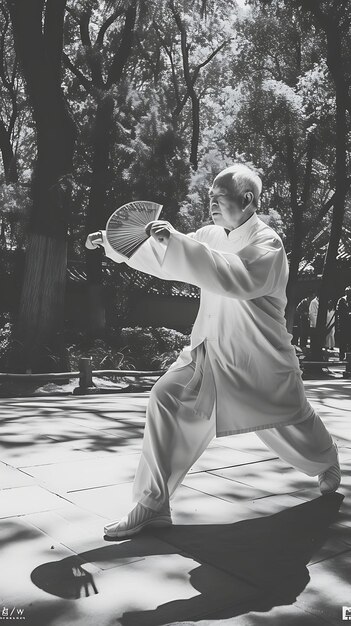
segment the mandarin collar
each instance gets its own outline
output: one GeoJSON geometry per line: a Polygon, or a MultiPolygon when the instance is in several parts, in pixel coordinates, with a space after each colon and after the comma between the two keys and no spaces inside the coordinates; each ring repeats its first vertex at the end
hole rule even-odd
{"type": "Polygon", "coordinates": [[[228,239],[232,241],[237,241],[243,239],[247,235],[248,235],[252,227],[259,223],[259,219],[255,211],[251,217],[242,224],[236,228],[230,231],[228,235],[228,239]]]}

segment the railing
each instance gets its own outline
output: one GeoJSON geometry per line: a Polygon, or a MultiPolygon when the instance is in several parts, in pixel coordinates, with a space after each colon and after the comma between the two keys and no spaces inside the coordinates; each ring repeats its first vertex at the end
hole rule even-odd
{"type": "Polygon", "coordinates": [[[299,359],[300,368],[304,371],[312,368],[309,366],[318,366],[322,368],[331,368],[335,366],[339,367],[341,366],[345,368],[345,370],[343,373],[343,379],[351,379],[351,353],[346,353],[346,359],[342,361],[311,361],[304,358],[299,359]]]}
{"type": "MultiPolygon", "coordinates": [[[[65,380],[79,377],[79,386],[73,390],[73,394],[78,395],[93,393],[97,393],[101,390],[95,386],[92,379],[93,377],[105,376],[126,377],[126,376],[138,378],[147,377],[154,377],[158,378],[164,374],[167,370],[152,370],[148,371],[134,370],[116,370],[112,369],[96,370],[92,370],[92,364],[91,357],[79,359],[79,371],[75,371],[54,373],[27,373],[23,374],[7,373],[0,373],[0,380],[29,381],[53,382],[61,380],[65,380]]],[[[109,391],[113,392],[112,387],[109,391]]]]}
{"type": "MultiPolygon", "coordinates": [[[[92,364],[91,357],[79,359],[79,371],[54,373],[27,373],[23,374],[7,373],[0,373],[0,380],[17,380],[51,382],[79,377],[79,386],[73,390],[73,394],[80,395],[99,393],[102,389],[96,387],[93,382],[93,377],[106,376],[144,378],[145,377],[154,377],[158,378],[164,374],[167,370],[152,370],[148,371],[134,370],[116,370],[112,369],[96,370],[92,370],[92,364]]],[[[343,373],[343,379],[351,379],[351,353],[347,353],[345,361],[310,361],[303,358],[299,359],[300,368],[304,372],[314,366],[318,366],[322,368],[330,368],[336,366],[346,367],[343,373]]],[[[113,388],[104,390],[113,392],[113,388]]]]}

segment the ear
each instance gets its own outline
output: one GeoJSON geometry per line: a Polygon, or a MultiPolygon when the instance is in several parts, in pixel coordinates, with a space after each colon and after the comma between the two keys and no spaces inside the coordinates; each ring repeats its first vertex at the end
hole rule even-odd
{"type": "Polygon", "coordinates": [[[245,193],[243,201],[244,207],[245,208],[247,208],[252,202],[254,198],[253,192],[249,191],[245,193]]]}

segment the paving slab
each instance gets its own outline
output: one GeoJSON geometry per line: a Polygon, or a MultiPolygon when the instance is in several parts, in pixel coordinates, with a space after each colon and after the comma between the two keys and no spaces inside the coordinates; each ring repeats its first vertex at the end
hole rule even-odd
{"type": "MultiPolygon", "coordinates": [[[[300,503],[299,500],[292,495],[288,494],[268,494],[270,495],[260,498],[256,498],[251,501],[247,502],[248,508],[253,511],[259,516],[265,516],[278,513],[283,510],[291,508],[295,506],[300,503]]],[[[317,498],[320,494],[314,496],[317,498]]]]}
{"type": "Polygon", "coordinates": [[[103,538],[103,527],[106,523],[106,519],[97,514],[91,513],[69,502],[59,508],[52,511],[46,511],[28,514],[23,517],[25,521],[58,541],[71,550],[76,553],[99,548],[105,546],[105,542],[103,538]]]}
{"type": "Polygon", "coordinates": [[[255,432],[248,433],[242,433],[240,434],[216,438],[215,440],[219,445],[232,448],[238,450],[257,456],[262,459],[277,458],[275,454],[264,445],[255,432]]]}
{"type": "Polygon", "coordinates": [[[62,498],[44,488],[35,485],[33,486],[18,487],[10,489],[4,489],[0,491],[0,518],[4,518],[22,515],[28,513],[32,513],[40,511],[51,510],[62,507],[63,502],[62,498]]]}
{"type": "Polygon", "coordinates": [[[35,479],[24,472],[2,462],[0,462],[0,490],[22,486],[35,484],[35,479]]]}
{"type": "Polygon", "coordinates": [[[196,472],[227,467],[233,467],[253,463],[253,464],[261,460],[261,457],[243,451],[237,450],[224,446],[217,445],[212,447],[207,448],[201,456],[189,470],[189,474],[196,472]]]}
{"type": "Polygon", "coordinates": [[[117,519],[127,514],[133,505],[132,496],[132,482],[127,482],[116,485],[80,490],[76,491],[72,491],[66,495],[66,499],[84,510],[100,516],[107,520],[112,520],[117,519]]]}
{"type": "Polygon", "coordinates": [[[0,442],[0,456],[3,462],[11,466],[19,468],[29,467],[38,465],[69,462],[70,461],[74,462],[88,459],[87,452],[79,449],[74,440],[58,444],[48,438],[44,438],[38,441],[28,439],[26,443],[19,443],[15,440],[12,444],[5,444],[0,442]]]}
{"type": "Polygon", "coordinates": [[[188,474],[183,481],[183,485],[202,492],[230,502],[240,502],[264,497],[270,495],[269,492],[235,481],[226,478],[210,472],[200,472],[196,473],[188,474]]]}
{"type": "Polygon", "coordinates": [[[37,479],[38,483],[59,494],[66,494],[70,492],[97,487],[101,487],[118,484],[133,480],[139,460],[140,454],[124,454],[121,452],[110,457],[101,459],[97,458],[75,462],[57,463],[49,465],[38,465],[26,468],[27,473],[31,476],[37,479]]]}
{"type": "Polygon", "coordinates": [[[255,517],[255,512],[250,509],[245,502],[232,501],[228,501],[218,498],[188,487],[184,485],[180,485],[171,501],[172,517],[175,524],[193,523],[203,525],[224,523],[224,524],[255,517]]]}
{"type": "Polygon", "coordinates": [[[210,470],[212,473],[225,478],[237,481],[262,490],[269,489],[270,493],[281,494],[293,493],[302,489],[305,489],[316,484],[316,478],[307,476],[290,467],[279,459],[271,459],[241,466],[234,466],[221,469],[216,469],[210,470]]]}

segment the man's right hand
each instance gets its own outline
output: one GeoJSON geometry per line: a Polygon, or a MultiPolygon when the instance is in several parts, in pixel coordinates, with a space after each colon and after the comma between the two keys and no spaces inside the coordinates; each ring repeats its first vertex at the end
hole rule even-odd
{"type": "Polygon", "coordinates": [[[167,242],[170,236],[170,233],[175,230],[173,226],[167,221],[160,220],[156,220],[151,222],[146,225],[145,230],[147,235],[154,238],[157,242],[163,243],[167,242]]]}
{"type": "Polygon", "coordinates": [[[96,231],[98,232],[91,233],[88,235],[85,243],[85,247],[90,250],[92,250],[98,248],[98,247],[103,245],[103,239],[101,231],[96,231]]]}

